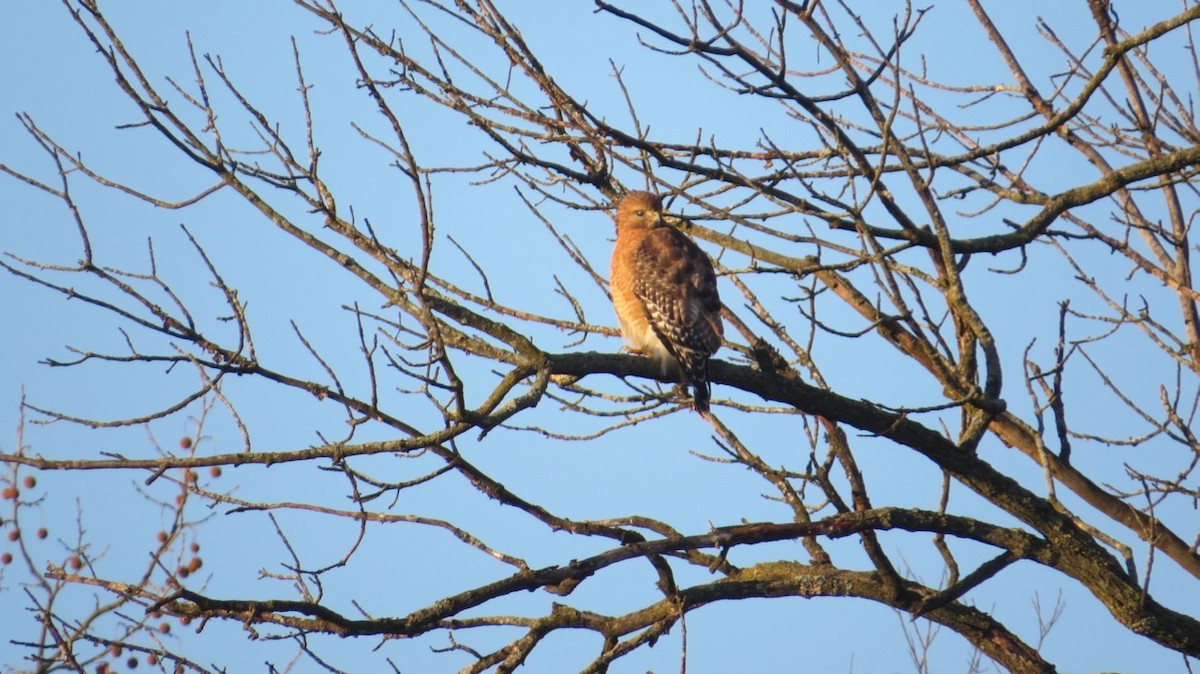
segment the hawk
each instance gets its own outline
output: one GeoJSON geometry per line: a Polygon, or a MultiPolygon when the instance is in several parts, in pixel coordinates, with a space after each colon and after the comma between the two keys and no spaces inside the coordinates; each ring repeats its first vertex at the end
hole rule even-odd
{"type": "Polygon", "coordinates": [[[664,222],[661,199],[649,192],[629,192],[618,201],[616,215],[617,237],[611,263],[611,288],[614,305],[623,337],[633,352],[648,356],[660,363],[664,375],[673,367],[684,383],[692,387],[695,410],[703,414],[708,412],[711,387],[708,377],[708,359],[720,348],[723,332],[720,301],[713,266],[706,254],[687,236],[664,222]]]}

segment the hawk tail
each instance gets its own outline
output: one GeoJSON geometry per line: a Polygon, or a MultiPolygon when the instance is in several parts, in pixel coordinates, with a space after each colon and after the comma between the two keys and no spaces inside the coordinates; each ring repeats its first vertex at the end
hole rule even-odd
{"type": "Polygon", "coordinates": [[[710,408],[709,404],[711,396],[710,384],[705,380],[703,383],[693,382],[693,404],[695,411],[703,415],[708,415],[710,408]]]}
{"type": "Polygon", "coordinates": [[[709,404],[711,397],[711,386],[708,369],[708,357],[696,352],[681,354],[685,357],[677,359],[685,381],[691,386],[693,393],[693,406],[698,413],[705,414],[709,413],[709,404]]]}

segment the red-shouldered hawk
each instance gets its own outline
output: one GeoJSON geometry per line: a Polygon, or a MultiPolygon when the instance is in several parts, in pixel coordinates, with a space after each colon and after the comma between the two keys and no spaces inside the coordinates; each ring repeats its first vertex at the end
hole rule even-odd
{"type": "Polygon", "coordinates": [[[661,198],[646,192],[630,192],[619,200],[616,214],[617,236],[611,264],[611,290],[623,337],[634,352],[649,356],[662,364],[664,375],[670,366],[676,366],[684,382],[692,386],[695,410],[707,414],[711,390],[708,375],[708,360],[721,346],[723,324],[720,316],[721,304],[712,263],[704,252],[687,236],[663,222],[661,198]]]}

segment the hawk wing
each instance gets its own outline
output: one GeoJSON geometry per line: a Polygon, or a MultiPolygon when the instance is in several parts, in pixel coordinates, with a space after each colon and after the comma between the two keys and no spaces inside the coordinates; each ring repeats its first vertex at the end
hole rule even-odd
{"type": "Polygon", "coordinates": [[[703,251],[685,235],[671,227],[659,227],[651,231],[643,240],[633,256],[634,273],[633,291],[642,304],[651,327],[667,350],[678,363],[687,382],[694,387],[698,409],[706,406],[710,387],[708,380],[707,365],[709,357],[719,349],[724,327],[720,317],[721,305],[713,266],[703,251]]]}

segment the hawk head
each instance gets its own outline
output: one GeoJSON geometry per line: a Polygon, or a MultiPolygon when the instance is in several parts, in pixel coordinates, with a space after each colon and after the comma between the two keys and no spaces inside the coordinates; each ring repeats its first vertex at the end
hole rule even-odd
{"type": "Polygon", "coordinates": [[[618,229],[651,229],[663,225],[662,202],[659,196],[643,191],[634,191],[624,195],[618,202],[616,220],[618,229]]]}

